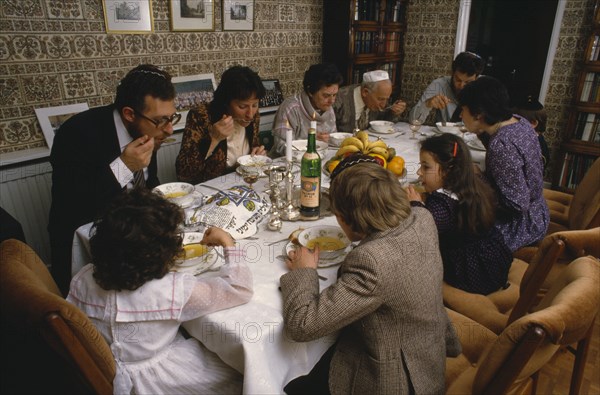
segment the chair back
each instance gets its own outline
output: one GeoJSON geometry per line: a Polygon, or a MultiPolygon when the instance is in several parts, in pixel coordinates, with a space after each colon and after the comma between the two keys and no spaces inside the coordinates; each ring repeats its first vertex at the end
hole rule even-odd
{"type": "MultiPolygon", "coordinates": [[[[25,339],[44,346],[46,350],[36,349],[32,351],[35,355],[27,355],[31,359],[35,359],[37,354],[52,355],[53,360],[70,368],[69,375],[77,378],[78,390],[87,393],[112,394],[113,390],[112,382],[115,375],[115,362],[109,346],[86,315],[75,306],[64,299],[44,264],[33,250],[27,245],[19,241],[12,239],[0,243],[0,301],[2,325],[24,335],[25,339]]],[[[30,377],[35,381],[35,374],[30,377]]]]}
{"type": "Polygon", "coordinates": [[[575,190],[573,196],[568,213],[569,229],[587,229],[600,226],[600,158],[598,158],[589,169],[575,190]]]}
{"type": "Polygon", "coordinates": [[[497,338],[481,359],[473,381],[473,394],[488,393],[492,394],[519,393],[532,381],[528,379],[543,367],[552,357],[561,346],[572,344],[585,337],[598,312],[600,304],[600,264],[594,257],[581,257],[569,264],[560,280],[555,283],[535,309],[536,311],[517,320],[508,326],[497,338]]]}

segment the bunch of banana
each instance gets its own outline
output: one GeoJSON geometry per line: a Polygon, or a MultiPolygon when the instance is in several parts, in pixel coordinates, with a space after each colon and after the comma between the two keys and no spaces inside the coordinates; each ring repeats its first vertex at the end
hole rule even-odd
{"type": "Polygon", "coordinates": [[[345,139],[342,143],[335,156],[340,156],[342,157],[349,153],[376,154],[381,155],[385,158],[389,158],[391,153],[386,143],[382,140],[369,141],[369,134],[365,131],[359,131],[356,135],[345,139]]]}

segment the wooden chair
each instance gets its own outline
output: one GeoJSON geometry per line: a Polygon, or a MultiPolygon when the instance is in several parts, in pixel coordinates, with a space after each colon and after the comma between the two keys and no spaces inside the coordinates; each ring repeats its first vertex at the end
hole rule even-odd
{"type": "Polygon", "coordinates": [[[3,338],[8,333],[13,334],[3,346],[3,357],[12,362],[7,371],[3,369],[3,380],[14,381],[19,388],[19,392],[113,394],[112,382],[115,375],[115,363],[110,348],[87,316],[76,307],[62,298],[59,290],[44,264],[37,255],[28,245],[14,239],[10,239],[0,243],[0,301],[3,338]],[[7,351],[4,346],[11,349],[7,351]]]}
{"type": "MultiPolygon", "coordinates": [[[[544,189],[543,193],[550,211],[550,222],[547,234],[551,234],[556,232],[570,230],[584,230],[600,226],[600,158],[598,158],[589,169],[572,195],[562,192],[548,189],[544,189]]],[[[537,246],[526,246],[514,252],[513,256],[522,260],[529,262],[535,253],[537,246]]]]}
{"type": "Polygon", "coordinates": [[[460,356],[446,359],[446,380],[447,394],[515,394],[536,393],[537,373],[552,357],[561,346],[571,344],[585,337],[593,323],[600,305],[600,265],[594,257],[581,257],[569,264],[562,277],[546,294],[534,312],[526,315],[513,322],[497,335],[485,327],[465,316],[451,310],[448,313],[455,327],[463,349],[460,356]]]}

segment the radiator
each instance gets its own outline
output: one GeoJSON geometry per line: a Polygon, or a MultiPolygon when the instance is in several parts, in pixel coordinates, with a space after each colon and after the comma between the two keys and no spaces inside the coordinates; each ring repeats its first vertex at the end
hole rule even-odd
{"type": "Polygon", "coordinates": [[[0,170],[0,205],[21,223],[27,242],[46,264],[50,264],[50,255],[49,238],[47,230],[48,218],[51,200],[51,165],[47,162],[23,166],[0,170]]]}

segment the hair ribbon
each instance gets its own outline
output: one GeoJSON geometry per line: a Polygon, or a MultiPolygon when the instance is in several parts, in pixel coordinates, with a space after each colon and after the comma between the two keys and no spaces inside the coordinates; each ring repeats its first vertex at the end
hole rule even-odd
{"type": "Polygon", "coordinates": [[[458,145],[457,146],[457,142],[454,142],[453,153],[453,157],[456,157],[458,145]]]}

